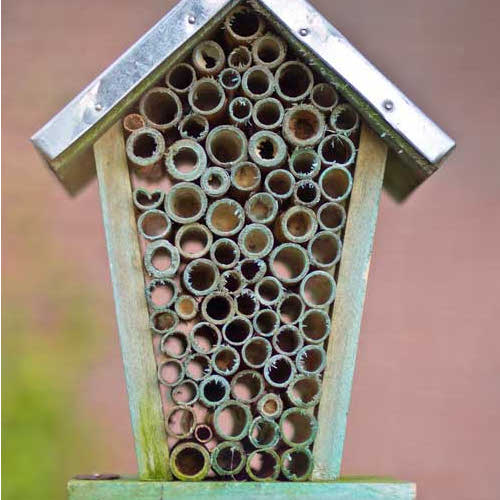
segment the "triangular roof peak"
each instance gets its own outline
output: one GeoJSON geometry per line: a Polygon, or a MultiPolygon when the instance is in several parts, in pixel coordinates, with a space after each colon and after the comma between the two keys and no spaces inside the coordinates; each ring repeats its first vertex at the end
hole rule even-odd
{"type": "MultiPolygon", "coordinates": [[[[454,141],[420,110],[393,84],[378,70],[334,27],[306,0],[249,0],[249,4],[267,18],[302,56],[307,63],[335,85],[343,96],[353,104],[368,123],[390,147],[385,183],[385,187],[395,199],[401,200],[435,171],[455,146],[454,141]]],[[[155,25],[32,137],[32,142],[69,192],[76,193],[94,173],[93,143],[150,87],[158,80],[168,67],[187,55],[194,43],[220,24],[230,9],[243,3],[243,0],[182,0],[155,25]]]]}

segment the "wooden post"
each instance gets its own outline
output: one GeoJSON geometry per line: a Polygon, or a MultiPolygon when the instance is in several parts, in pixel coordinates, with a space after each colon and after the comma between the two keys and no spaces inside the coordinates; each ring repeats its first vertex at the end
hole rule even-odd
{"type": "Polygon", "coordinates": [[[169,480],[167,439],[164,425],[160,394],[156,374],[156,367],[151,336],[148,311],[144,291],[144,282],[141,257],[132,200],[132,192],[123,136],[119,121],[94,144],[94,151],[111,274],[119,333],[131,414],[131,419],[140,480],[169,480]]]}
{"type": "Polygon", "coordinates": [[[318,414],[319,429],[313,449],[314,465],[312,480],[316,481],[337,479],[340,474],[344,440],[363,308],[375,229],[387,155],[387,147],[371,129],[363,124],[353,186],[350,202],[338,279],[337,293],[332,314],[332,324],[328,347],[327,362],[323,379],[322,394],[318,414]]]}

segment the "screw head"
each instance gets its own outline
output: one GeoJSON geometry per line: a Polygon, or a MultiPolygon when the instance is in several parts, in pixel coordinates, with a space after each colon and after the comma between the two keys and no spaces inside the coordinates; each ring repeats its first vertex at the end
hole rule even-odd
{"type": "Polygon", "coordinates": [[[95,106],[95,110],[97,111],[101,111],[103,108],[101,104],[96,104],[95,106]]]}
{"type": "Polygon", "coordinates": [[[390,100],[385,100],[383,103],[383,105],[384,109],[388,111],[392,111],[394,108],[394,103],[390,100]]]}
{"type": "Polygon", "coordinates": [[[308,28],[302,28],[299,30],[299,34],[302,36],[307,36],[309,33],[310,32],[308,28]]]}
{"type": "Polygon", "coordinates": [[[196,19],[194,15],[190,15],[188,18],[188,23],[191,24],[195,24],[196,20],[196,19]]]}

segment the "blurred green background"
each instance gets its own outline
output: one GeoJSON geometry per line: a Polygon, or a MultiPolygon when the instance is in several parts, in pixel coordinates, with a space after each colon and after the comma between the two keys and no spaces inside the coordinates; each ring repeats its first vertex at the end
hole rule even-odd
{"type": "MultiPolygon", "coordinates": [[[[500,71],[493,52],[500,45],[500,4],[492,0],[422,0],[418,2],[395,0],[312,0],[320,10],[458,142],[459,147],[443,169],[418,190],[406,204],[397,205],[383,195],[367,297],[345,449],[344,473],[389,475],[418,482],[420,499],[491,500],[499,497],[495,481],[500,455],[500,400],[496,383],[500,367],[500,341],[497,314],[500,291],[500,172],[497,148],[500,71]]],[[[95,181],[74,200],[67,196],[28,143],[29,137],[172,6],[173,0],[45,0],[3,0],[2,5],[2,162],[3,394],[2,437],[3,493],[5,500],[38,499],[63,500],[66,481],[76,473],[107,472],[134,473],[135,463],[98,199],[95,181]]]]}

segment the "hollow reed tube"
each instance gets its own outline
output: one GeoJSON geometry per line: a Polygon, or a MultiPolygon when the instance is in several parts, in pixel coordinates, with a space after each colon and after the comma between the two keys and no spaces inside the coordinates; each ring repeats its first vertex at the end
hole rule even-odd
{"type": "Polygon", "coordinates": [[[354,164],[356,156],[356,147],[349,137],[338,134],[333,134],[325,137],[318,146],[318,151],[321,161],[324,166],[333,166],[349,167],[354,164]]]}
{"type": "Polygon", "coordinates": [[[232,100],[229,105],[229,119],[231,123],[239,128],[245,128],[250,122],[252,116],[253,104],[248,98],[244,97],[237,97],[232,100]]]}
{"type": "Polygon", "coordinates": [[[249,368],[254,369],[262,368],[270,357],[272,353],[272,348],[271,344],[267,339],[260,337],[252,337],[245,342],[242,349],[242,359],[249,368]]]}
{"type": "Polygon", "coordinates": [[[274,249],[271,253],[269,259],[270,271],[278,280],[287,285],[293,285],[302,281],[307,274],[309,267],[309,259],[306,250],[299,245],[294,243],[283,243],[274,249]]]}
{"type": "Polygon", "coordinates": [[[245,466],[246,460],[246,454],[240,443],[227,441],[223,441],[216,446],[212,452],[211,457],[212,468],[217,475],[224,476],[233,476],[241,472],[245,466]]]}
{"type": "Polygon", "coordinates": [[[198,443],[188,442],[183,442],[176,446],[171,453],[170,458],[170,469],[175,477],[182,481],[200,481],[206,477],[210,469],[210,455],[206,448],[198,443]]]}
{"type": "Polygon", "coordinates": [[[183,272],[183,282],[186,289],[190,293],[195,296],[206,296],[216,290],[220,274],[216,265],[210,260],[202,258],[198,258],[188,263],[183,272]]]}
{"type": "Polygon", "coordinates": [[[247,405],[239,401],[232,400],[228,400],[217,407],[214,412],[213,417],[213,426],[218,436],[222,439],[228,441],[239,441],[247,436],[252,417],[250,409],[247,405]],[[228,421],[229,419],[230,427],[222,425],[223,421],[228,421]]]}
{"type": "Polygon", "coordinates": [[[222,273],[219,282],[219,286],[220,290],[231,295],[239,295],[243,289],[246,284],[246,281],[238,270],[234,269],[230,269],[222,273]]]}
{"type": "Polygon", "coordinates": [[[313,237],[317,230],[318,225],[315,212],[311,209],[301,205],[297,205],[291,207],[278,218],[275,229],[275,233],[280,241],[286,241],[294,243],[305,243],[313,237]]]}
{"type": "Polygon", "coordinates": [[[283,402],[281,398],[278,394],[272,393],[265,393],[257,403],[257,410],[264,418],[276,420],[281,414],[283,410],[283,402]]]}
{"type": "Polygon", "coordinates": [[[225,91],[227,96],[231,99],[239,88],[241,84],[242,79],[240,73],[236,69],[232,68],[226,68],[222,70],[218,77],[219,82],[225,91]]]}
{"type": "Polygon", "coordinates": [[[164,212],[159,210],[154,209],[143,212],[139,217],[137,223],[137,228],[140,236],[149,241],[153,241],[166,238],[170,235],[172,228],[172,222],[164,212]]]}
{"type": "Polygon", "coordinates": [[[223,69],[225,65],[225,54],[221,46],[216,42],[212,40],[206,40],[199,43],[194,49],[192,55],[192,62],[197,73],[203,76],[213,76],[219,74],[223,69]]]}
{"type": "Polygon", "coordinates": [[[231,170],[231,182],[235,192],[235,194],[242,198],[246,197],[251,193],[259,189],[261,181],[261,171],[254,163],[246,161],[234,166],[231,170]]]}
{"type": "Polygon", "coordinates": [[[234,375],[231,381],[231,394],[235,400],[245,404],[250,404],[256,402],[263,394],[265,387],[264,378],[260,372],[256,370],[243,370],[234,375]]]}
{"type": "Polygon", "coordinates": [[[253,324],[255,333],[263,337],[272,337],[277,331],[280,324],[278,315],[275,310],[269,309],[260,309],[256,314],[253,319],[253,324]]]}
{"type": "Polygon", "coordinates": [[[349,104],[345,103],[337,106],[333,109],[329,122],[331,128],[338,133],[348,136],[354,135],[358,130],[360,126],[360,118],[358,112],[349,104]]]}
{"type": "Polygon", "coordinates": [[[294,204],[303,206],[309,208],[313,208],[320,202],[321,198],[321,191],[319,185],[315,182],[309,179],[305,179],[298,181],[295,185],[293,195],[293,200],[294,204]]]}
{"type": "Polygon", "coordinates": [[[206,148],[208,156],[213,163],[218,166],[229,169],[247,159],[247,150],[248,146],[247,139],[244,133],[236,127],[227,125],[222,125],[213,129],[206,138],[206,148]]]}
{"type": "Polygon", "coordinates": [[[227,101],[224,90],[219,82],[211,78],[202,78],[194,83],[188,95],[188,101],[194,113],[204,116],[208,121],[212,123],[217,121],[223,114],[227,101]]]}
{"type": "Polygon", "coordinates": [[[240,258],[240,250],[237,244],[232,240],[228,238],[222,238],[217,240],[216,240],[210,249],[210,254],[211,258],[221,270],[229,270],[236,266],[240,258]]]}
{"type": "Polygon", "coordinates": [[[159,189],[151,191],[141,187],[135,189],[133,193],[133,201],[134,205],[139,211],[144,212],[150,210],[154,210],[159,208],[163,205],[165,196],[165,192],[159,189]]]}
{"type": "Polygon", "coordinates": [[[307,481],[310,477],[312,473],[314,463],[311,451],[307,448],[289,448],[281,455],[281,470],[283,475],[290,481],[307,481]]]}
{"type": "Polygon", "coordinates": [[[272,70],[281,65],[285,60],[287,52],[287,47],[286,43],[282,38],[272,34],[266,34],[256,39],[252,46],[252,54],[255,64],[265,66],[272,70]]]}
{"type": "Polygon", "coordinates": [[[183,139],[190,139],[198,142],[202,142],[205,139],[209,132],[209,123],[206,117],[200,114],[194,113],[190,113],[183,118],[180,123],[178,128],[180,135],[183,139]]]}
{"type": "Polygon", "coordinates": [[[146,177],[155,175],[165,152],[165,140],[160,132],[150,127],[144,127],[131,133],[126,142],[126,150],[127,158],[138,174],[146,177]]]}
{"type": "Polygon", "coordinates": [[[213,236],[210,230],[205,225],[198,223],[191,223],[180,226],[176,232],[175,237],[175,246],[182,258],[186,260],[198,259],[205,256],[211,248],[213,243],[213,236]]]}
{"type": "Polygon", "coordinates": [[[244,74],[241,83],[242,91],[246,97],[253,101],[256,101],[270,97],[274,93],[275,87],[275,81],[272,73],[266,66],[251,66],[244,74]]]}
{"type": "Polygon", "coordinates": [[[181,224],[186,224],[195,222],[205,215],[208,203],[205,193],[196,185],[190,182],[180,182],[172,187],[167,194],[165,200],[165,210],[168,216],[173,220],[181,224]]]}
{"type": "Polygon", "coordinates": [[[263,130],[254,134],[250,139],[248,145],[248,152],[254,163],[267,170],[278,167],[284,164],[287,158],[287,147],[285,142],[282,137],[271,131],[263,130]]]}
{"type": "Polygon", "coordinates": [[[231,184],[230,176],[226,170],[220,167],[209,167],[202,175],[200,179],[200,186],[207,195],[212,198],[220,198],[228,192],[231,184]]]}
{"type": "Polygon", "coordinates": [[[252,64],[252,55],[248,47],[242,45],[237,47],[232,50],[228,57],[228,66],[236,70],[241,74],[250,68],[252,64]]]}
{"type": "Polygon", "coordinates": [[[218,406],[229,399],[230,391],[230,384],[223,376],[216,374],[207,377],[202,380],[199,387],[199,401],[208,408],[213,408],[218,406]]]}
{"type": "Polygon", "coordinates": [[[194,140],[188,139],[181,139],[168,148],[165,158],[165,164],[167,172],[172,179],[179,181],[193,181],[199,178],[203,173],[207,166],[207,159],[206,154],[202,146],[194,140]]]}
{"type": "Polygon", "coordinates": [[[180,63],[175,65],[166,73],[165,82],[168,88],[169,88],[178,94],[188,94],[197,79],[197,76],[193,66],[187,63],[180,63]]]}
{"type": "Polygon", "coordinates": [[[212,361],[211,361],[213,369],[215,372],[223,376],[230,376],[237,372],[239,368],[240,364],[240,355],[238,351],[233,347],[229,345],[225,345],[219,347],[212,356],[212,361]]]}
{"type": "Polygon", "coordinates": [[[198,304],[194,298],[190,295],[182,295],[177,298],[175,305],[175,310],[181,320],[187,321],[191,320],[195,318],[198,312],[198,304]]]}
{"type": "Polygon", "coordinates": [[[329,335],[331,326],[331,320],[327,311],[320,309],[309,309],[301,316],[299,323],[299,328],[307,344],[322,344],[329,335]]]}
{"type": "Polygon", "coordinates": [[[132,113],[125,116],[123,120],[123,127],[125,132],[126,138],[133,132],[142,128],[146,126],[145,120],[142,115],[136,113],[132,113]]]}
{"type": "Polygon", "coordinates": [[[199,322],[193,326],[189,334],[190,343],[194,351],[201,354],[208,355],[212,354],[218,350],[222,341],[222,336],[218,327],[208,322],[199,322]]]}
{"type": "Polygon", "coordinates": [[[188,438],[192,435],[196,425],[196,416],[192,407],[181,405],[176,405],[169,408],[165,415],[165,426],[167,434],[178,439],[184,439],[188,438]]]}
{"type": "Polygon", "coordinates": [[[165,132],[177,126],[182,116],[182,105],[180,100],[176,93],[169,89],[162,87],[154,87],[143,95],[139,103],[139,109],[141,114],[145,119],[147,126],[154,128],[163,132],[165,132]]]}
{"type": "Polygon", "coordinates": [[[327,202],[320,206],[317,212],[317,217],[319,226],[321,229],[335,232],[341,231],[345,225],[346,219],[346,213],[345,209],[341,204],[334,202],[327,202]]]}
{"type": "Polygon", "coordinates": [[[226,38],[229,44],[236,45],[250,45],[259,37],[264,33],[265,28],[265,24],[263,19],[256,11],[245,6],[239,6],[229,13],[224,20],[224,30],[226,38]]]}
{"type": "Polygon", "coordinates": [[[209,208],[206,217],[206,222],[209,229],[218,236],[225,237],[233,236],[241,230],[245,221],[244,211],[240,204],[234,200],[229,198],[224,198],[213,202],[209,208]]]}
{"type": "Polygon", "coordinates": [[[212,440],[213,436],[213,432],[210,426],[205,424],[198,424],[195,429],[194,432],[194,436],[196,440],[200,443],[204,444],[207,443],[212,440]]]}
{"type": "Polygon", "coordinates": [[[276,85],[276,92],[280,99],[287,103],[296,103],[304,100],[308,97],[312,90],[314,82],[314,78],[311,70],[304,64],[298,61],[289,61],[284,63],[277,69],[275,77],[276,85]]]}
{"type": "Polygon", "coordinates": [[[308,104],[300,104],[293,107],[287,111],[283,119],[283,137],[291,144],[296,147],[309,147],[317,145],[323,137],[326,126],[324,116],[315,106],[308,104]]]}
{"type": "Polygon", "coordinates": [[[277,200],[270,193],[260,192],[250,197],[245,204],[245,212],[250,221],[267,225],[271,224],[275,219],[279,209],[277,200]]]}
{"type": "Polygon", "coordinates": [[[254,419],[250,425],[248,437],[251,444],[257,449],[268,448],[274,448],[278,443],[280,439],[280,432],[278,424],[273,420],[259,416],[254,419]]]}
{"type": "Polygon", "coordinates": [[[168,241],[163,239],[161,240],[153,241],[147,246],[144,255],[144,267],[149,275],[156,278],[171,278],[176,274],[180,264],[180,256],[178,250],[168,241]]]}
{"type": "Polygon", "coordinates": [[[280,419],[280,424],[281,438],[288,446],[295,447],[303,447],[307,446],[313,442],[317,432],[318,426],[316,418],[307,409],[299,408],[290,408],[284,411],[280,419]]]}
{"type": "Polygon", "coordinates": [[[342,244],[339,235],[331,231],[320,231],[319,233],[315,234],[308,244],[308,253],[311,263],[311,265],[321,270],[326,270],[330,269],[340,261],[342,248],[342,244]]]}
{"type": "Polygon", "coordinates": [[[280,459],[277,453],[271,448],[267,449],[258,449],[253,451],[247,458],[246,469],[247,473],[252,480],[257,481],[272,481],[278,478],[280,471],[280,459]]]}
{"type": "Polygon", "coordinates": [[[272,250],[274,243],[274,238],[273,234],[269,228],[262,224],[252,224],[245,226],[238,236],[238,243],[242,254],[249,258],[258,259],[266,257],[272,250]]]}
{"type": "Polygon", "coordinates": [[[275,130],[281,127],[282,125],[285,114],[284,108],[280,101],[269,96],[268,98],[262,99],[256,102],[252,112],[252,117],[255,124],[260,130],[275,130]]]}
{"type": "Polygon", "coordinates": [[[176,329],[179,322],[179,319],[177,315],[173,310],[167,308],[163,308],[152,312],[150,319],[150,327],[153,333],[163,335],[170,332],[174,331],[176,329]]]}
{"type": "Polygon", "coordinates": [[[295,365],[291,358],[282,354],[276,354],[267,361],[264,367],[264,376],[267,383],[271,386],[277,388],[286,388],[296,375],[296,370],[295,365]]]}
{"type": "Polygon", "coordinates": [[[311,92],[311,103],[317,108],[321,111],[325,113],[331,113],[333,109],[337,106],[339,99],[338,93],[333,85],[326,83],[319,83],[314,86],[311,92]]]}
{"type": "Polygon", "coordinates": [[[295,377],[288,387],[286,393],[288,399],[293,406],[304,408],[311,408],[315,406],[319,403],[321,395],[321,382],[320,378],[314,375],[309,375],[300,373],[295,377]]]}
{"type": "Polygon", "coordinates": [[[320,308],[325,307],[331,304],[335,298],[336,292],[336,286],[335,281],[331,274],[324,271],[313,271],[304,278],[300,285],[300,294],[307,306],[314,308],[320,308]]]}
{"type": "Polygon", "coordinates": [[[295,185],[295,180],[292,174],[288,170],[282,169],[277,169],[270,172],[267,176],[264,182],[264,186],[266,191],[279,201],[282,202],[292,197],[295,185]]]}
{"type": "Polygon", "coordinates": [[[351,193],[353,181],[350,173],[346,168],[339,166],[332,166],[323,171],[319,179],[319,183],[322,194],[326,200],[336,202],[341,202],[347,199],[351,193]]]}
{"type": "Polygon", "coordinates": [[[203,318],[207,321],[216,325],[222,325],[228,322],[235,314],[235,307],[233,299],[227,293],[219,292],[214,292],[205,297],[202,303],[201,311],[203,318]]]}

